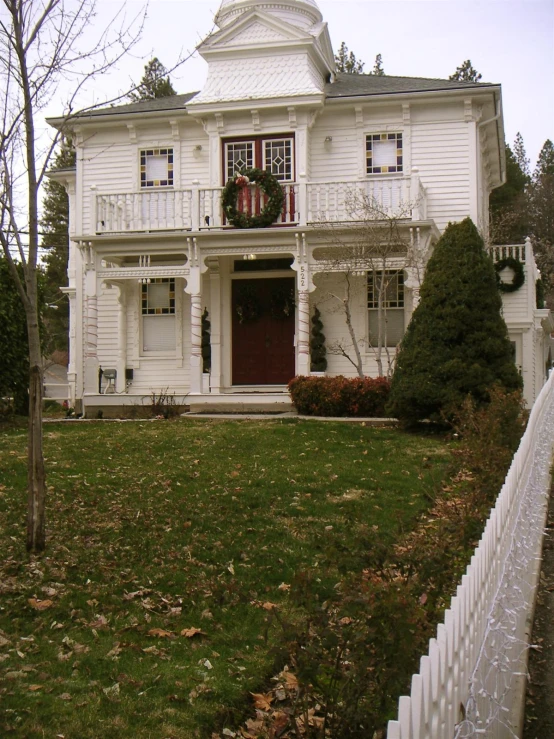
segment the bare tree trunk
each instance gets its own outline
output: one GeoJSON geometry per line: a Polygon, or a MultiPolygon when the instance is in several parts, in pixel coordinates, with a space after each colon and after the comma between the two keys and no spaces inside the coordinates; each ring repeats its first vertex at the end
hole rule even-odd
{"type": "MultiPolygon", "coordinates": [[[[46,492],[45,473],[42,440],[42,412],[43,378],[40,353],[39,357],[30,359],[29,386],[29,416],[28,439],[28,504],[26,546],[29,552],[39,552],[44,550],[46,543],[46,527],[45,504],[46,492]]],[[[29,327],[29,345],[35,343],[31,338],[32,331],[29,327]]],[[[36,353],[30,350],[30,357],[36,353]]],[[[38,340],[38,329],[35,336],[38,340]]]]}
{"type": "Polygon", "coordinates": [[[356,357],[356,362],[353,362],[360,378],[364,378],[362,359],[358,343],[352,322],[351,305],[351,285],[349,275],[346,273],[345,278],[347,287],[346,294],[344,301],[345,319],[356,357]]]}

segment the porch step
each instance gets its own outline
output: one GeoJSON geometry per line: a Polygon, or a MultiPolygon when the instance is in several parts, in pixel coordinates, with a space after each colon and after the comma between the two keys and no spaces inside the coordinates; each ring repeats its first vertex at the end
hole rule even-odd
{"type": "Polygon", "coordinates": [[[294,407],[287,393],[244,393],[246,394],[220,395],[208,394],[188,397],[189,414],[278,414],[294,412],[294,407]]]}

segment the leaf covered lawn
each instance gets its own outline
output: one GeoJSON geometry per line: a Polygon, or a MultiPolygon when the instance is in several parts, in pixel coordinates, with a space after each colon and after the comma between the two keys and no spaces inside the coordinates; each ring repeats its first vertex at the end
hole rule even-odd
{"type": "Polygon", "coordinates": [[[26,431],[0,427],[0,732],[1,736],[86,738],[109,737],[202,737],[242,723],[252,702],[251,693],[263,694],[270,677],[284,667],[271,614],[274,607],[294,621],[307,615],[290,602],[290,586],[300,574],[311,573],[323,602],[348,574],[373,567],[390,550],[399,534],[410,530],[429,504],[430,492],[440,480],[447,453],[440,440],[354,424],[330,422],[181,420],[134,423],[61,423],[44,426],[48,481],[48,546],[44,556],[28,558],[24,549],[26,504],[26,431]]]}

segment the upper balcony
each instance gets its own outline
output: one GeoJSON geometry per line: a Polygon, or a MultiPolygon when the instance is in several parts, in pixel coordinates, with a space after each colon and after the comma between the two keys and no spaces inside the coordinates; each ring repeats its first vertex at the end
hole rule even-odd
{"type": "MultiPolygon", "coordinates": [[[[344,181],[300,182],[283,184],[285,199],[283,210],[273,227],[315,225],[327,222],[346,223],[394,216],[402,220],[421,221],[426,219],[426,192],[420,181],[418,171],[415,167],[409,176],[371,178],[357,181],[344,181]]],[[[206,187],[196,184],[189,188],[103,194],[94,192],[92,196],[92,210],[93,232],[97,234],[114,234],[168,231],[194,231],[216,229],[232,229],[232,225],[226,224],[221,205],[223,187],[206,187]]],[[[265,205],[263,194],[254,186],[249,186],[249,191],[242,201],[246,212],[259,212],[265,205]]]]}

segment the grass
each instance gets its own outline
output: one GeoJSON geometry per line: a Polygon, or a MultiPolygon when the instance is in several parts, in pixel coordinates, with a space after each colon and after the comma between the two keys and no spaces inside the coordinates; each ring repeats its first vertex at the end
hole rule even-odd
{"type": "Polygon", "coordinates": [[[282,663],[278,631],[270,624],[272,603],[292,622],[307,616],[289,597],[291,583],[309,573],[323,602],[349,574],[378,566],[400,535],[411,530],[430,503],[431,494],[443,474],[447,451],[441,440],[355,424],[288,421],[225,421],[181,420],[134,423],[63,423],[44,426],[48,476],[48,549],[42,557],[27,558],[24,547],[26,504],[26,430],[0,428],[0,734],[27,737],[209,737],[224,726],[237,727],[250,704],[249,692],[261,691],[282,663]],[[188,628],[200,629],[193,637],[180,634],[188,628]]]}

